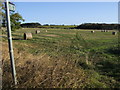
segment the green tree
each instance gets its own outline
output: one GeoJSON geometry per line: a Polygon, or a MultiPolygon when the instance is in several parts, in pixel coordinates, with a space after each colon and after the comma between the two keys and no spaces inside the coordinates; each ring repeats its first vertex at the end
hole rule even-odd
{"type": "Polygon", "coordinates": [[[4,4],[1,0],[0,3],[0,22],[1,26],[6,26],[4,25],[5,23],[5,9],[4,4]]]}
{"type": "Polygon", "coordinates": [[[11,23],[12,31],[16,31],[14,30],[21,28],[20,23],[21,25],[21,21],[25,21],[22,16],[18,13],[15,13],[10,15],[11,23]]]}
{"type": "Polygon", "coordinates": [[[0,1],[0,29],[2,25],[2,3],[0,1]]]}
{"type": "MultiPolygon", "coordinates": [[[[20,28],[21,21],[25,21],[24,20],[20,14],[18,13],[14,13],[10,11],[10,15],[11,23],[12,31],[16,31],[15,30],[20,28]]],[[[3,2],[0,2],[0,19],[1,17],[0,21],[1,21],[3,27],[7,26],[6,25],[6,19],[5,10],[5,6],[3,2]]]]}

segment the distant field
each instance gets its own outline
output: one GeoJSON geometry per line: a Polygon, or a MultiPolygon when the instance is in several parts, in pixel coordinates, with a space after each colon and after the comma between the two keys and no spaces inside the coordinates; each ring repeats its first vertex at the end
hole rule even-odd
{"type": "MultiPolygon", "coordinates": [[[[34,28],[25,28],[12,32],[13,38],[13,42],[15,57],[16,67],[19,84],[17,87],[48,87],[63,88],[67,87],[76,88],[83,88],[87,87],[96,88],[109,88],[120,87],[120,63],[118,53],[118,34],[116,35],[112,35],[112,32],[116,30],[111,30],[108,32],[102,32],[98,30],[95,30],[95,33],[91,33],[91,30],[71,29],[54,29],[34,28]],[[31,32],[33,35],[33,39],[29,40],[23,40],[23,34],[26,32],[31,32]],[[40,30],[40,34],[35,34],[35,30],[40,30]]],[[[7,38],[6,33],[7,32],[3,31],[3,36],[2,40],[3,46],[3,79],[3,86],[6,87],[12,87],[10,83],[11,82],[10,65],[7,46],[7,38]]]]}

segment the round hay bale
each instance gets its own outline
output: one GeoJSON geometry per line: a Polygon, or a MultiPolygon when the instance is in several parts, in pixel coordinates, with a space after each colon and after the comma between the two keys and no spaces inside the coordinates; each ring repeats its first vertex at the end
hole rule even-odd
{"type": "Polygon", "coordinates": [[[112,32],[112,35],[116,35],[118,33],[116,32],[112,32]]]}
{"type": "Polygon", "coordinates": [[[24,40],[32,39],[32,33],[24,33],[24,40]]]}
{"type": "Polygon", "coordinates": [[[106,30],[102,31],[105,32],[106,32],[106,30]]]}
{"type": "Polygon", "coordinates": [[[109,30],[106,30],[106,32],[109,32],[109,30]]]}
{"type": "Polygon", "coordinates": [[[96,31],[91,31],[91,33],[94,33],[96,31]]]}
{"type": "Polygon", "coordinates": [[[36,34],[39,34],[41,32],[38,30],[36,30],[36,34]]]}
{"type": "Polygon", "coordinates": [[[104,30],[101,30],[101,32],[104,32],[104,30]]]}

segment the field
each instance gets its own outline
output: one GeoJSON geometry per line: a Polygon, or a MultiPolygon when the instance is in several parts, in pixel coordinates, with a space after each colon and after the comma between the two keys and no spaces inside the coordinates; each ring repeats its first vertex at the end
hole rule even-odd
{"type": "MultiPolygon", "coordinates": [[[[120,66],[118,44],[118,35],[112,35],[112,31],[108,32],[100,32],[99,30],[95,30],[95,33],[90,33],[91,30],[71,29],[55,29],[35,28],[25,28],[12,32],[13,38],[14,53],[15,59],[16,68],[18,83],[17,87],[21,88],[25,87],[34,88],[38,88],[38,87],[42,88],[46,87],[47,88],[116,88],[120,87],[120,66]],[[24,32],[29,32],[33,33],[33,39],[29,40],[24,40],[23,37],[24,32]],[[41,30],[40,34],[35,34],[35,30],[41,30]]],[[[3,79],[3,87],[8,88],[13,87],[12,82],[10,64],[8,49],[7,40],[7,34],[4,30],[2,33],[2,47],[3,79]]]]}

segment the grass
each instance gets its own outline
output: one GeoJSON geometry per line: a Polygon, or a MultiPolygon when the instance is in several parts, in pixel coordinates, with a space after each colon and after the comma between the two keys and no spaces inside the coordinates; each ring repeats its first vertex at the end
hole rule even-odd
{"type": "MultiPolygon", "coordinates": [[[[16,32],[12,32],[15,57],[17,75],[19,83],[16,87],[30,87],[35,88],[39,87],[58,88],[107,88],[113,88],[117,87],[117,89],[120,85],[120,80],[119,76],[120,76],[119,68],[120,63],[118,55],[119,52],[117,46],[118,48],[118,36],[116,35],[112,35],[112,31],[108,32],[103,32],[97,31],[93,34],[88,30],[66,29],[50,29],[40,28],[42,29],[37,28],[31,29],[32,28],[29,28],[25,29],[17,30],[16,32]],[[33,39],[31,40],[23,40],[23,33],[25,32],[29,32],[33,33],[33,39]],[[39,34],[35,34],[35,30],[39,30],[42,32],[39,34]],[[47,30],[48,32],[45,31],[47,30]]],[[[3,69],[3,86],[6,87],[15,87],[10,84],[11,82],[10,65],[7,47],[7,38],[3,37],[3,64],[4,62],[3,69]],[[7,52],[7,57],[6,55],[7,52]]],[[[2,34],[5,35],[5,33],[2,34]]]]}

